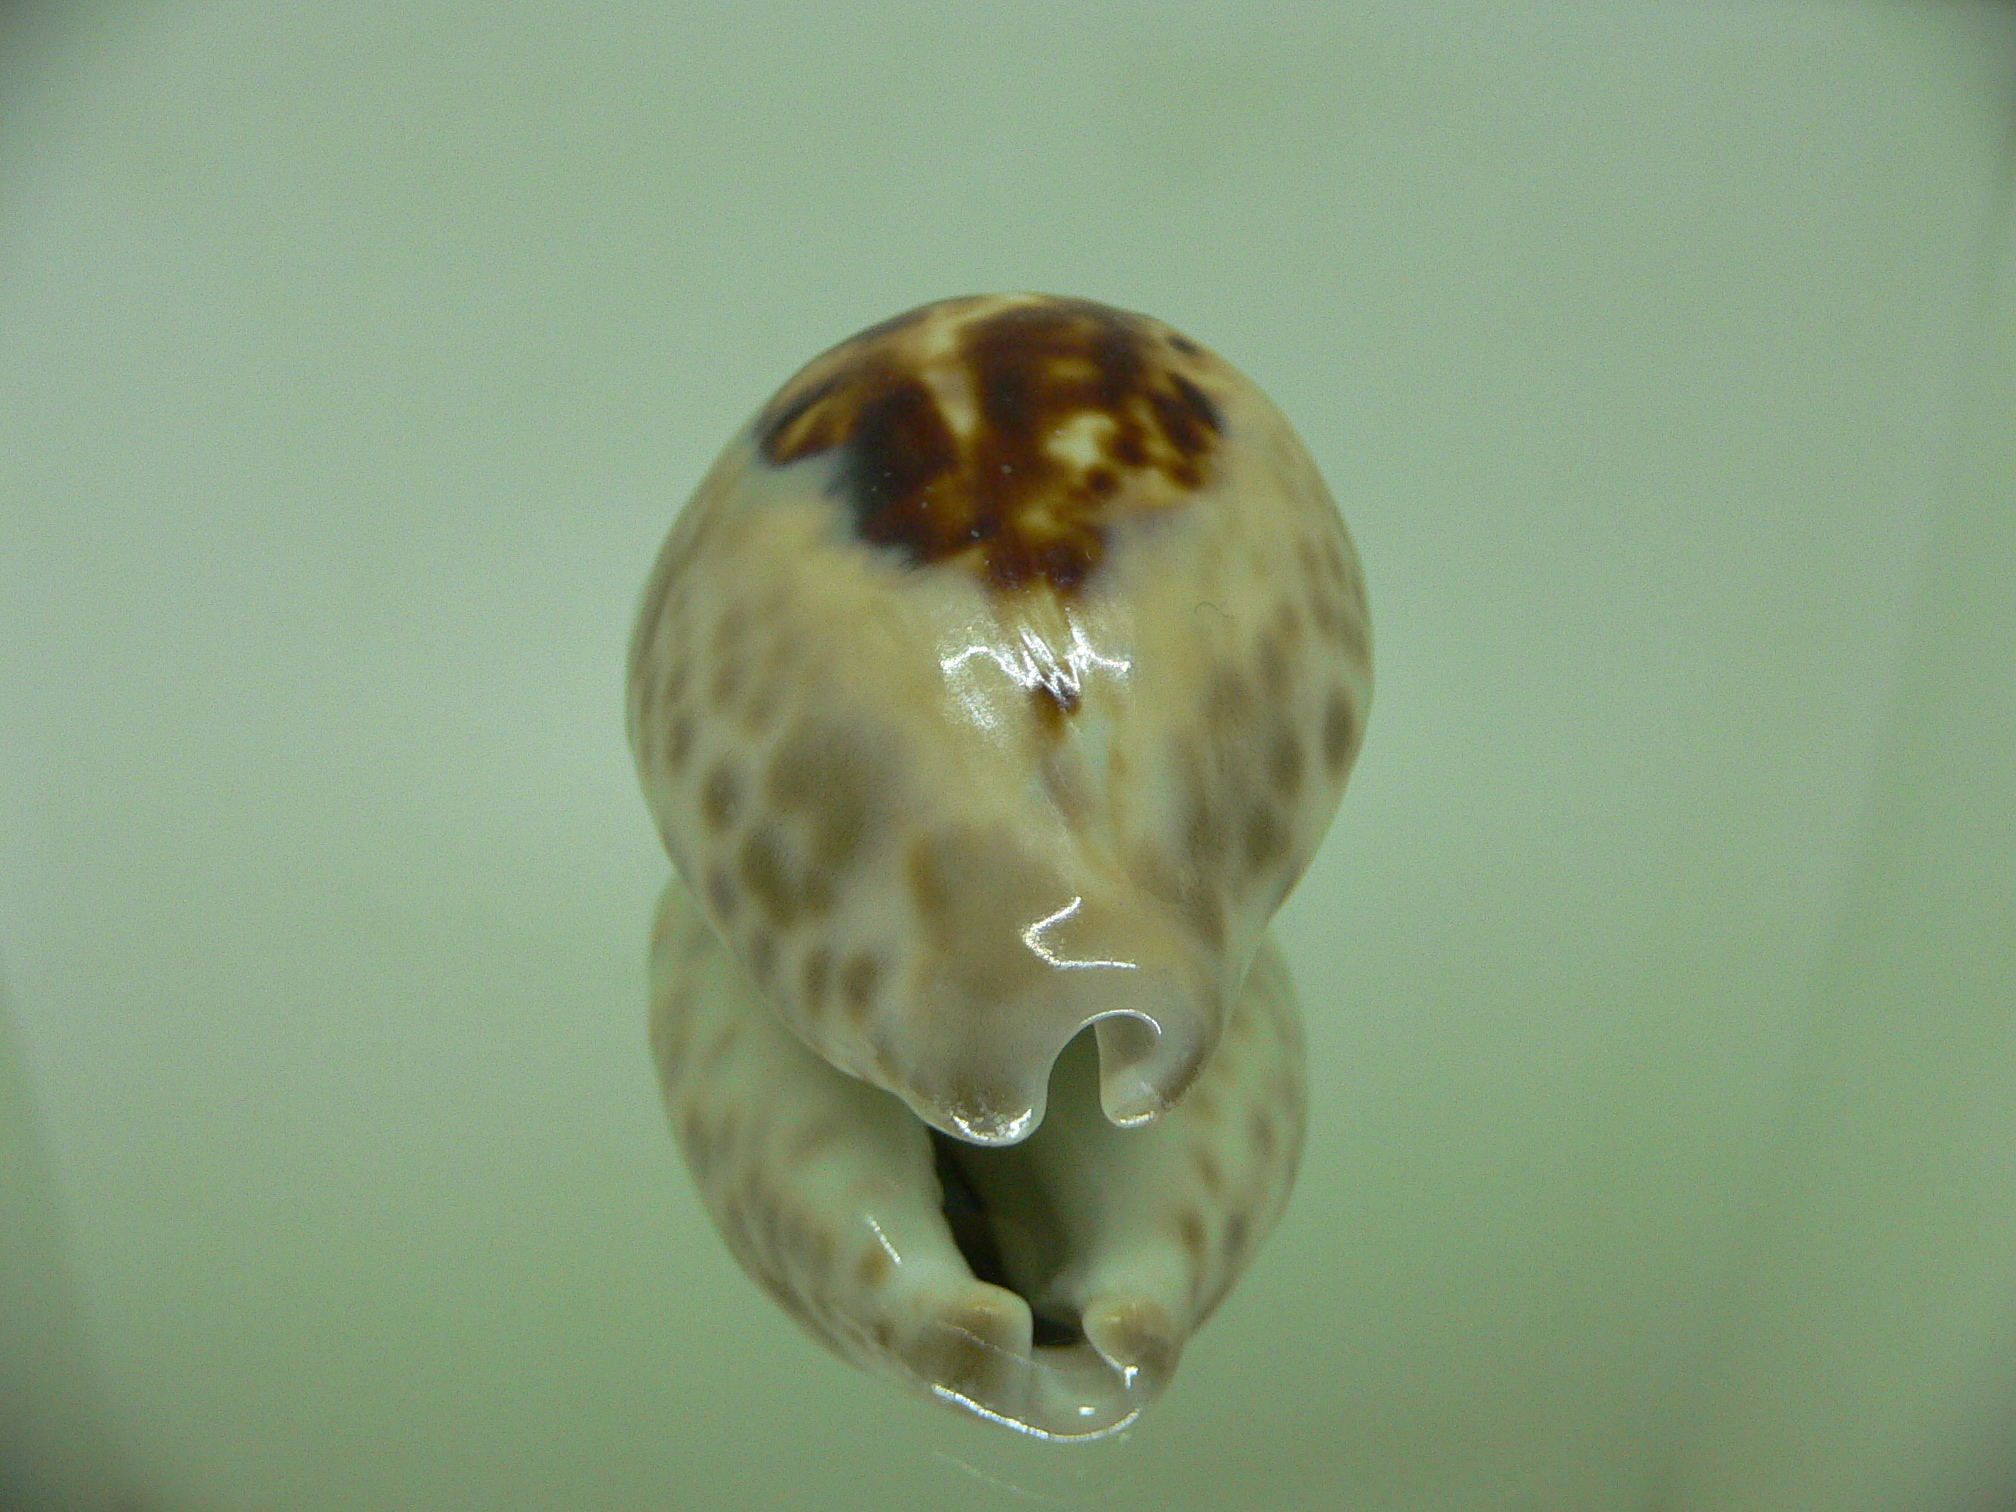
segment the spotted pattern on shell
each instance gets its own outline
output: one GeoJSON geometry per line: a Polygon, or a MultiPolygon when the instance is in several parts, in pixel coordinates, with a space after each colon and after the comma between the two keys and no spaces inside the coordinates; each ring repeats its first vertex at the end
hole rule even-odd
{"type": "MultiPolygon", "coordinates": [[[[1282,415],[1231,365],[1156,321],[1079,300],[1017,294],[942,301],[870,329],[812,361],[735,435],[674,525],[645,590],[629,661],[629,733],[648,807],[721,964],[699,975],[795,1054],[791,1097],[753,1105],[667,1089],[683,1149],[738,1259],[814,1332],[880,1358],[924,1348],[891,1313],[849,1314],[881,1261],[832,1239],[830,1260],[853,1289],[803,1283],[804,1245],[819,1249],[812,1198],[773,1202],[786,1137],[752,1132],[822,1076],[873,1100],[829,1107],[820,1128],[875,1114],[903,1119],[909,1173],[981,1292],[939,1344],[950,1379],[987,1373],[968,1347],[1067,1348],[1071,1329],[1095,1341],[1129,1330],[1173,1359],[1273,1222],[1255,1192],[1291,1166],[1301,1133],[1300,1071],[1259,1074],[1238,1029],[1267,925],[1326,830],[1362,741],[1371,694],[1371,633],[1358,557],[1317,469],[1282,415]],[[1093,1180],[1039,1177],[1045,1152],[1160,1134],[1180,1121],[1204,1141],[1129,1170],[1195,1280],[1175,1299],[1142,1280],[1115,1318],[1048,1314],[1034,1254],[1060,1255],[1058,1234],[1133,1201],[1093,1180]]],[[[748,1033],[661,1052],[661,1066],[732,1066],[748,1033]]]]}
{"type": "Polygon", "coordinates": [[[1147,1129],[1117,1130],[1099,1114],[1089,1044],[1074,1044],[1059,1066],[1053,1114],[1029,1140],[1009,1148],[956,1147],[917,1120],[895,1099],[824,1064],[783,1027],[674,878],[662,897],[653,940],[651,1037],[669,1117],[702,1199],[739,1264],[804,1331],[845,1359],[1040,1438],[1096,1438],[1128,1425],[1170,1382],[1186,1342],[1220,1304],[1284,1208],[1301,1152],[1306,1095],[1301,1024],[1284,963],[1270,940],[1248,975],[1221,1054],[1205,1068],[1191,1097],[1147,1129]]]}

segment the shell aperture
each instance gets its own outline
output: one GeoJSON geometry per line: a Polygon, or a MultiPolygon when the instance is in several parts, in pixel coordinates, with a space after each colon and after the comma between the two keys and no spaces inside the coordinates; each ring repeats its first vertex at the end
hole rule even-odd
{"type": "Polygon", "coordinates": [[[871,328],[809,363],[731,441],[674,525],[647,586],[630,653],[628,731],[647,801],[676,869],[653,942],[653,1029],[669,1112],[702,1194],[742,1265],[816,1335],[851,1359],[886,1366],[972,1412],[1061,1438],[1112,1431],[1165,1383],[1178,1353],[1278,1215],[1294,1171],[1303,1105],[1299,1019],[1265,927],[1326,831],[1360,742],[1371,693],[1370,627],[1355,550],[1316,469],[1280,412],[1224,361],[1156,321],[1080,300],[1022,295],[944,300],[871,328]]]}

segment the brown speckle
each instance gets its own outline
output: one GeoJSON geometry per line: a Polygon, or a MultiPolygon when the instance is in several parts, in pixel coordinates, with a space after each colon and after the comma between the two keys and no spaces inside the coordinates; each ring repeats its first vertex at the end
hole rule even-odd
{"type": "Polygon", "coordinates": [[[1296,543],[1297,557],[1306,579],[1312,588],[1322,588],[1325,571],[1317,545],[1311,537],[1303,536],[1296,543]]]}
{"type": "Polygon", "coordinates": [[[806,723],[788,733],[766,776],[766,792],[772,804],[781,812],[804,817],[808,831],[810,867],[802,883],[802,904],[817,913],[831,903],[827,894],[833,876],[851,866],[866,839],[874,813],[889,784],[887,762],[859,734],[847,728],[806,723]]]}
{"type": "Polygon", "coordinates": [[[732,709],[740,693],[747,669],[741,655],[731,651],[718,662],[709,692],[713,709],[718,713],[725,713],[732,709]]]}
{"type": "Polygon", "coordinates": [[[1225,827],[1202,790],[1193,793],[1184,828],[1184,840],[1186,852],[1193,867],[1201,873],[1215,870],[1223,860],[1226,843],[1225,827]]]}
{"type": "Polygon", "coordinates": [[[864,1018],[871,1004],[883,969],[878,958],[868,953],[858,951],[849,957],[842,970],[840,985],[843,999],[850,1013],[857,1019],[864,1018]]]}
{"type": "Polygon", "coordinates": [[[1344,611],[1333,591],[1326,585],[1319,584],[1310,592],[1309,603],[1311,616],[1321,633],[1341,645],[1346,636],[1344,611]]]}
{"type": "Polygon", "coordinates": [[[928,306],[864,332],[807,365],[767,406],[755,429],[762,457],[776,466],[836,451],[835,487],[864,542],[899,552],[913,565],[961,560],[999,593],[1041,583],[1061,594],[1072,593],[1100,568],[1119,475],[1145,483],[1138,501],[1167,507],[1202,484],[1222,423],[1217,404],[1197,379],[1215,366],[1194,344],[1165,343],[1155,322],[1087,301],[1045,297],[986,310],[970,298],[928,306]],[[933,379],[964,389],[976,410],[971,427],[958,428],[943,410],[933,379]],[[925,350],[916,333],[952,321],[950,351],[925,350]],[[1052,443],[1064,432],[1083,436],[1091,455],[1064,455],[1052,443]]]}
{"type": "Polygon", "coordinates": [[[1262,1111],[1255,1109],[1251,1115],[1249,1122],[1249,1136],[1262,1161],[1271,1158],[1277,1139],[1277,1135],[1272,1120],[1262,1111]]]}
{"type": "Polygon", "coordinates": [[[658,697],[660,706],[668,707],[679,704],[684,697],[689,679],[689,665],[683,660],[675,660],[668,670],[658,697]]]}
{"type": "Polygon", "coordinates": [[[1292,684],[1292,668],[1287,648],[1287,634],[1271,630],[1261,636],[1258,657],[1258,669],[1261,683],[1270,699],[1278,703],[1286,699],[1292,684]]]}
{"type": "Polygon", "coordinates": [[[721,662],[737,657],[750,615],[749,611],[743,604],[737,603],[730,606],[716,624],[709,643],[710,655],[721,662]]]}
{"type": "Polygon", "coordinates": [[[1286,850],[1288,833],[1274,809],[1263,801],[1249,808],[1244,832],[1245,858],[1249,872],[1257,872],[1273,864],[1286,850]]]}
{"type": "Polygon", "coordinates": [[[955,873],[951,863],[959,856],[956,840],[939,837],[928,837],[912,845],[909,857],[908,876],[913,903],[922,918],[932,921],[943,920],[951,914],[956,903],[956,891],[963,879],[955,873]]]}
{"type": "Polygon", "coordinates": [[[676,774],[682,770],[691,750],[695,732],[692,717],[682,711],[674,716],[669,727],[665,749],[665,760],[670,771],[676,774]]]}
{"type": "Polygon", "coordinates": [[[1206,1230],[1201,1216],[1194,1209],[1186,1209],[1179,1217],[1176,1231],[1194,1263],[1201,1264],[1205,1258],[1206,1244],[1206,1230]]]}
{"type": "Polygon", "coordinates": [[[1213,680],[1206,695],[1205,708],[1206,719],[1212,728],[1224,732],[1234,731],[1249,719],[1253,711],[1253,700],[1250,687],[1237,671],[1228,668],[1222,670],[1213,680]]]}
{"type": "Polygon", "coordinates": [[[709,828],[718,832],[728,827],[736,816],[740,799],[740,783],[734,768],[726,762],[715,764],[702,786],[701,803],[702,813],[709,828]]]}
{"type": "Polygon", "coordinates": [[[856,1267],[856,1280],[862,1288],[872,1290],[879,1289],[887,1280],[893,1269],[893,1265],[885,1251],[878,1246],[864,1250],[856,1267]]]}
{"type": "Polygon", "coordinates": [[[1271,783],[1279,797],[1285,801],[1292,801],[1298,792],[1302,775],[1304,758],[1300,739],[1292,727],[1283,726],[1277,733],[1270,750],[1268,768],[1271,783]]]}
{"type": "Polygon", "coordinates": [[[744,840],[739,859],[739,874],[744,887],[756,898],[771,922],[779,928],[788,928],[796,918],[800,905],[797,888],[787,866],[781,829],[774,821],[766,821],[755,826],[744,840]]]}
{"type": "Polygon", "coordinates": [[[1223,944],[1225,933],[1225,916],[1222,895],[1213,887],[1201,882],[1185,893],[1181,900],[1182,911],[1201,939],[1214,948],[1223,944]]]}

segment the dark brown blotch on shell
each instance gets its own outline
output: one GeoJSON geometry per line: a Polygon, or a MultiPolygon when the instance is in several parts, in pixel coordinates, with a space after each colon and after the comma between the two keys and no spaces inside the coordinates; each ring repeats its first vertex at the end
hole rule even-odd
{"type": "Polygon", "coordinates": [[[937,313],[956,319],[965,300],[923,307],[863,332],[812,362],[771,401],[755,424],[756,443],[764,460],[781,466],[830,452],[839,454],[835,484],[863,541],[899,552],[913,566],[963,559],[997,592],[1044,584],[1062,595],[1076,591],[1097,572],[1104,558],[1113,504],[1128,476],[1149,476],[1183,496],[1204,483],[1223,423],[1220,408],[1199,379],[1210,382],[1215,364],[1193,342],[1169,339],[1146,318],[1082,299],[1044,298],[965,319],[953,332],[949,354],[918,352],[917,329],[937,313]],[[977,413],[969,432],[962,434],[945,412],[930,379],[934,370],[961,379],[977,413]],[[1099,422],[1090,461],[1053,454],[1051,439],[1089,417],[1099,422]]]}

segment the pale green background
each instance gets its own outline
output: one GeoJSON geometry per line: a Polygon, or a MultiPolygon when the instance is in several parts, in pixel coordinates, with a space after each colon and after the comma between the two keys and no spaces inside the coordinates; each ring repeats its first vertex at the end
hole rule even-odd
{"type": "Polygon", "coordinates": [[[1861,6],[712,6],[259,2],[9,12],[0,114],[0,1465],[23,1504],[229,1512],[414,1509],[1339,1507],[1497,1512],[2011,1505],[2016,1485],[2016,259],[2008,194],[2016,31],[2007,9],[1861,6]],[[807,1341],[736,1271],[697,1204],[663,1123],[644,1043],[641,963],[648,908],[665,869],[622,748],[620,662],[635,591],[675,508],[729,432],[801,359],[860,325],[931,297],[1009,287],[1083,294],[1165,317],[1244,367],[1297,423],[1354,526],[1372,585],[1381,677],[1369,742],[1334,832],[1280,924],[1308,1013],[1315,1105],[1292,1210],[1159,1405],[1123,1441],[1074,1451],[1016,1441],[849,1371],[807,1341]]]}

